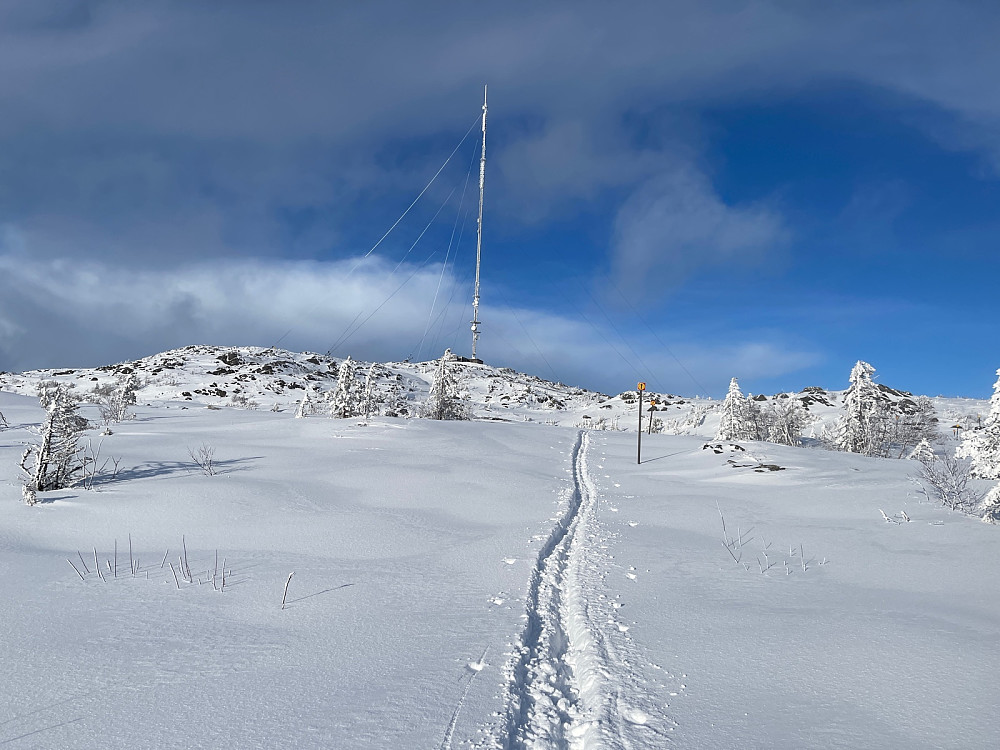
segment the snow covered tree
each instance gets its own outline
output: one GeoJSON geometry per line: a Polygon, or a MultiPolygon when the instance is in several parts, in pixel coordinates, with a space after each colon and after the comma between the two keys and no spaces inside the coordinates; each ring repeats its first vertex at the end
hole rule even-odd
{"type": "Polygon", "coordinates": [[[740,389],[737,378],[732,377],[727,395],[722,405],[720,424],[715,439],[733,441],[758,439],[756,426],[750,418],[752,410],[752,403],[745,399],[740,389]]]}
{"type": "Polygon", "coordinates": [[[974,477],[988,479],[1000,479],[1000,368],[997,372],[998,378],[993,387],[994,391],[990,401],[990,413],[984,421],[981,429],[970,430],[956,452],[956,456],[970,458],[974,477]]]}
{"type": "Polygon", "coordinates": [[[304,418],[314,413],[316,409],[316,405],[319,400],[315,386],[307,386],[299,403],[295,414],[295,418],[304,418]]]}
{"type": "Polygon", "coordinates": [[[408,391],[404,387],[402,377],[398,372],[390,382],[388,393],[384,394],[383,401],[383,412],[386,417],[406,417],[410,416],[410,407],[407,399],[408,391]]]}
{"type": "Polygon", "coordinates": [[[349,356],[339,365],[337,385],[331,396],[330,405],[330,415],[336,418],[348,418],[358,416],[361,412],[361,388],[357,378],[357,365],[349,356]]]}
{"type": "Polygon", "coordinates": [[[362,402],[364,414],[366,419],[370,416],[374,409],[377,416],[378,410],[377,405],[375,401],[377,381],[376,368],[376,364],[372,363],[367,373],[362,394],[362,402]]]}
{"type": "Polygon", "coordinates": [[[872,379],[875,369],[872,365],[858,360],[850,375],[850,386],[845,396],[844,405],[844,415],[840,418],[835,431],[833,442],[838,449],[848,452],[869,456],[883,455],[883,449],[886,444],[887,424],[885,403],[872,379]]]}
{"type": "Polygon", "coordinates": [[[799,441],[803,430],[807,424],[809,419],[808,413],[799,400],[793,397],[777,399],[770,404],[766,414],[767,434],[766,440],[783,445],[797,445],[799,441]]]}
{"type": "Polygon", "coordinates": [[[467,399],[461,394],[457,378],[450,364],[455,358],[449,348],[437,362],[428,399],[421,410],[421,416],[432,419],[441,420],[467,420],[472,418],[471,407],[467,399]]]}
{"type": "Polygon", "coordinates": [[[919,396],[917,400],[917,408],[909,421],[911,432],[912,445],[923,440],[934,441],[939,438],[938,429],[938,420],[933,402],[926,396],[919,396]]]}
{"type": "Polygon", "coordinates": [[[1000,523],[1000,483],[998,483],[987,493],[982,502],[980,510],[980,516],[983,521],[989,523],[996,524],[1000,523]]]}
{"type": "Polygon", "coordinates": [[[86,420],[78,414],[79,399],[71,391],[71,387],[52,381],[45,381],[39,385],[39,401],[47,413],[39,432],[40,439],[38,443],[29,445],[22,456],[20,465],[27,475],[24,493],[25,502],[34,503],[36,493],[72,486],[84,474],[85,460],[79,444],[79,436],[89,426],[86,420]]]}

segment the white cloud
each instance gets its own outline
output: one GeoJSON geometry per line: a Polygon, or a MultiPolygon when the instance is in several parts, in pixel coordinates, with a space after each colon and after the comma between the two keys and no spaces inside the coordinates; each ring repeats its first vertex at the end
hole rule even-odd
{"type": "Polygon", "coordinates": [[[715,266],[745,266],[759,263],[787,241],[788,233],[780,213],[764,205],[729,206],[714,192],[706,177],[689,167],[679,166],[641,186],[623,205],[616,219],[613,258],[614,275],[619,288],[642,294],[678,285],[698,269],[715,266]]]}
{"type": "MultiPolygon", "coordinates": [[[[285,348],[325,351],[338,342],[334,355],[386,361],[415,356],[435,358],[446,346],[466,355],[470,347],[468,290],[458,287],[449,272],[445,274],[436,312],[427,332],[431,303],[441,275],[441,266],[403,266],[393,275],[391,264],[370,257],[351,273],[355,260],[326,263],[248,260],[184,265],[180,267],[138,271],[102,263],[62,260],[32,261],[20,256],[0,253],[0,296],[6,301],[4,318],[0,320],[0,370],[103,365],[190,344],[271,345],[279,339],[285,348]]],[[[637,378],[654,379],[666,390],[690,394],[700,389],[661,345],[621,340],[613,330],[595,327],[590,321],[539,310],[484,305],[480,314],[484,322],[480,353],[488,362],[577,385],[614,392],[626,389],[637,378]]],[[[684,366],[711,391],[722,390],[733,372],[747,378],[778,376],[807,367],[816,357],[765,343],[742,342],[679,347],[684,366]]]]}

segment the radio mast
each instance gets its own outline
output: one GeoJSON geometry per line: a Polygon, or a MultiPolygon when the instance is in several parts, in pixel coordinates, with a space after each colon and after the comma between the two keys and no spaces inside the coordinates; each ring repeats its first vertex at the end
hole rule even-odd
{"type": "Polygon", "coordinates": [[[477,233],[476,269],[473,305],[473,321],[471,321],[472,341],[472,360],[477,361],[477,345],[480,333],[479,328],[480,322],[478,316],[478,311],[480,300],[480,274],[484,189],[486,158],[487,93],[487,88],[484,84],[484,102],[482,108],[482,148],[480,166],[479,189],[479,203],[477,233]]]}

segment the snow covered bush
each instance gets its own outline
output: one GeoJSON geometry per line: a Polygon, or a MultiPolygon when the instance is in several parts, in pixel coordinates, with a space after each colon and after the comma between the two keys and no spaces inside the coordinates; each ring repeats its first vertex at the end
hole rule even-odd
{"type": "Polygon", "coordinates": [[[803,430],[808,423],[809,419],[808,413],[799,400],[793,397],[773,400],[766,409],[764,422],[767,432],[765,440],[775,443],[792,446],[798,444],[803,430]]]}
{"type": "Polygon", "coordinates": [[[663,432],[675,435],[686,434],[690,434],[692,430],[696,429],[702,425],[713,408],[709,405],[699,405],[684,416],[664,422],[663,432]]]}
{"type": "Polygon", "coordinates": [[[255,410],[259,408],[258,402],[244,394],[238,393],[233,393],[231,396],[228,404],[230,407],[248,410],[255,410]]]}
{"type": "Polygon", "coordinates": [[[909,455],[907,459],[916,460],[923,464],[933,462],[936,458],[935,454],[928,440],[925,438],[920,440],[909,455]]]}
{"type": "Polygon", "coordinates": [[[449,349],[444,354],[437,362],[428,398],[421,410],[421,416],[432,419],[441,420],[468,420],[472,418],[471,406],[466,396],[460,392],[458,380],[451,366],[454,356],[449,349]]]}
{"type": "Polygon", "coordinates": [[[1000,368],[997,372],[998,378],[994,386],[994,391],[990,401],[990,412],[980,429],[969,431],[956,453],[958,457],[970,458],[973,476],[986,479],[1000,479],[1000,368]]]}
{"type": "Polygon", "coordinates": [[[95,387],[93,394],[94,402],[98,407],[102,421],[107,425],[120,422],[132,417],[130,407],[135,405],[137,401],[136,393],[140,387],[140,383],[134,372],[118,375],[115,382],[95,387]]]}
{"type": "Polygon", "coordinates": [[[89,427],[86,420],[78,414],[79,400],[69,386],[52,381],[45,381],[39,385],[39,401],[47,413],[39,431],[39,442],[28,446],[21,458],[20,465],[27,475],[24,494],[25,500],[30,503],[29,495],[34,499],[34,493],[70,487],[83,476],[85,465],[85,459],[79,444],[80,434],[89,427]]]}
{"type": "Polygon", "coordinates": [[[969,485],[971,477],[970,464],[968,460],[949,456],[937,457],[924,463],[919,477],[931,490],[936,499],[950,509],[974,515],[978,511],[983,500],[983,494],[969,485]]]}

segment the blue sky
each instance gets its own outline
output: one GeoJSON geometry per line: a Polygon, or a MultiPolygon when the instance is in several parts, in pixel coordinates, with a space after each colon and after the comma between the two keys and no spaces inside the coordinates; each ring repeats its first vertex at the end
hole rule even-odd
{"type": "Polygon", "coordinates": [[[853,362],[865,358],[887,385],[927,394],[988,396],[1000,361],[998,321],[1000,157],[1000,6],[974,2],[656,2],[613,9],[604,2],[475,4],[459,3],[80,2],[73,0],[0,0],[0,337],[0,370],[100,365],[192,343],[272,345],[380,360],[436,357],[446,345],[467,355],[474,255],[477,128],[398,227],[366,258],[360,261],[417,195],[476,119],[485,82],[490,90],[480,354],[487,362],[614,393],[642,378],[661,391],[721,395],[733,375],[751,393],[845,386],[853,362]]]}

